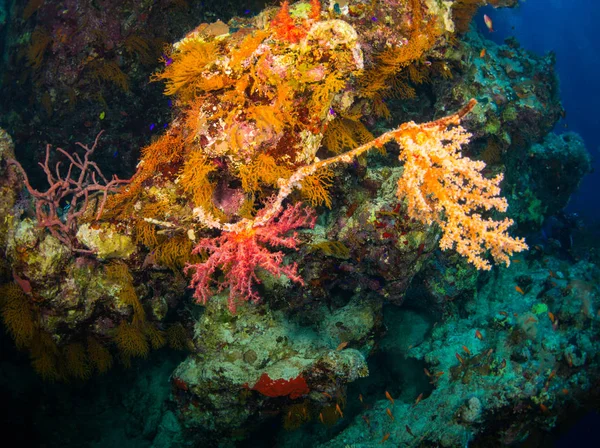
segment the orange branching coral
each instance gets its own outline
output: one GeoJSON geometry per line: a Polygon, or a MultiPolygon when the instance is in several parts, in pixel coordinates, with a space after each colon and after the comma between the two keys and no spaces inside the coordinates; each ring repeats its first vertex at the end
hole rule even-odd
{"type": "Polygon", "coordinates": [[[155,226],[154,225],[142,220],[135,223],[134,230],[134,237],[136,244],[142,244],[149,248],[153,248],[158,244],[158,240],[155,226]]]}
{"type": "Polygon", "coordinates": [[[157,263],[161,265],[169,268],[174,271],[177,271],[182,268],[185,264],[187,262],[197,261],[199,257],[196,255],[192,255],[193,243],[187,236],[178,236],[167,239],[156,247],[154,255],[157,263]]]}
{"type": "Polygon", "coordinates": [[[259,105],[250,107],[246,111],[247,118],[253,120],[260,132],[272,132],[279,133],[283,130],[285,118],[283,116],[282,111],[269,105],[259,105]]]}
{"type": "Polygon", "coordinates": [[[333,95],[340,91],[346,86],[346,82],[339,73],[334,72],[328,75],[324,81],[314,86],[314,91],[312,95],[312,106],[318,116],[322,118],[328,113],[333,95]]]}
{"type": "Polygon", "coordinates": [[[285,0],[282,4],[280,10],[271,23],[275,35],[278,39],[293,43],[297,43],[305,35],[305,31],[295,25],[289,11],[289,4],[288,0],[285,0]]]}
{"type": "Polygon", "coordinates": [[[192,200],[195,206],[201,206],[208,207],[214,189],[214,185],[209,179],[209,174],[215,171],[216,167],[201,150],[196,149],[187,154],[186,159],[179,174],[179,180],[185,192],[191,194],[192,200]]]}
{"type": "Polygon", "coordinates": [[[199,91],[206,90],[213,90],[217,85],[224,82],[222,78],[217,81],[207,76],[207,72],[214,63],[219,55],[219,49],[216,43],[212,42],[205,42],[193,39],[183,41],[177,49],[172,55],[172,61],[166,66],[164,71],[154,75],[152,80],[156,81],[161,80],[166,80],[165,94],[170,95],[178,94],[186,99],[192,99],[199,91]]]}
{"type": "Polygon", "coordinates": [[[306,177],[303,181],[301,187],[301,193],[303,198],[313,207],[324,205],[329,208],[331,208],[331,198],[328,190],[333,184],[333,173],[329,168],[325,168],[318,171],[314,174],[306,177]]]}
{"type": "Polygon", "coordinates": [[[64,375],[60,367],[61,361],[59,349],[49,333],[45,332],[38,332],[35,337],[32,344],[30,353],[32,366],[37,373],[46,381],[55,381],[60,379],[64,379],[64,375]]]}
{"type": "Polygon", "coordinates": [[[150,65],[155,63],[158,57],[154,48],[153,49],[152,41],[148,39],[138,35],[131,35],[124,41],[124,46],[127,52],[138,55],[142,64],[146,65],[150,65]]]}
{"type": "Polygon", "coordinates": [[[329,123],[324,134],[324,144],[326,148],[334,153],[338,154],[346,150],[351,149],[373,140],[373,136],[362,123],[358,120],[359,114],[345,114],[337,117],[329,123]]]}
{"type": "Polygon", "coordinates": [[[44,28],[36,27],[31,36],[31,42],[27,50],[27,57],[28,63],[32,68],[37,70],[41,67],[45,52],[53,40],[44,28]]]}
{"type": "Polygon", "coordinates": [[[421,127],[413,123],[404,124],[396,139],[402,147],[399,158],[404,162],[404,171],[398,183],[398,199],[407,199],[409,217],[427,224],[438,223],[444,232],[439,246],[444,250],[454,248],[478,269],[489,270],[492,265],[482,257],[488,249],[495,261],[509,264],[511,254],[528,248],[522,239],[509,237],[507,230],[514,222],[507,218],[501,221],[481,217],[480,210],[497,210],[503,212],[507,209],[507,201],[499,196],[502,174],[488,180],[481,173],[486,164],[480,161],[474,161],[461,155],[460,148],[469,141],[470,135],[460,125],[452,128],[440,127],[421,127]]]}
{"type": "MultiPolygon", "coordinates": [[[[377,64],[365,72],[360,82],[360,92],[363,97],[377,101],[376,106],[381,110],[377,115],[388,116],[389,112],[381,102],[381,95],[394,96],[394,81],[404,69],[410,69],[409,76],[413,82],[420,83],[426,79],[423,70],[410,66],[421,59],[426,52],[432,48],[442,33],[442,29],[438,25],[434,18],[425,14],[424,9],[419,0],[410,0],[409,6],[413,16],[413,25],[408,39],[404,44],[391,47],[386,49],[377,56],[377,64]]],[[[404,92],[408,98],[412,92],[404,86],[405,78],[402,84],[395,85],[402,88],[398,94],[402,97],[404,92]]]]}
{"type": "Polygon", "coordinates": [[[142,328],[138,325],[134,323],[129,323],[122,321],[116,331],[114,336],[114,340],[122,355],[122,359],[126,365],[130,362],[130,358],[135,357],[146,357],[149,351],[149,346],[142,328]]]}
{"type": "Polygon", "coordinates": [[[469,30],[469,26],[473,17],[477,12],[477,10],[487,2],[484,0],[456,0],[452,6],[452,17],[455,27],[456,32],[461,33],[465,33],[469,30]]]}
{"type": "Polygon", "coordinates": [[[127,75],[123,72],[115,61],[103,59],[99,59],[90,63],[88,67],[91,71],[91,77],[98,82],[103,81],[111,82],[120,88],[125,92],[129,92],[129,83],[127,75]]]}
{"type": "Polygon", "coordinates": [[[182,161],[184,149],[184,141],[178,132],[173,131],[164,134],[149,145],[143,148],[141,152],[141,159],[136,172],[127,186],[121,189],[117,194],[109,196],[104,211],[104,218],[131,219],[138,214],[135,208],[135,204],[139,196],[142,192],[144,183],[151,178],[167,173],[176,172],[178,166],[182,161]]]}
{"type": "Polygon", "coordinates": [[[137,175],[140,171],[145,174],[145,178],[158,173],[160,168],[180,160],[183,152],[183,141],[179,135],[175,133],[166,133],[149,145],[143,148],[141,152],[141,159],[142,169],[138,171],[137,175]]]}
{"type": "Polygon", "coordinates": [[[242,64],[250,58],[251,58],[254,53],[262,42],[269,36],[268,32],[262,30],[258,30],[246,36],[236,48],[231,51],[231,66],[235,69],[239,70],[242,69],[242,64]]]}
{"type": "Polygon", "coordinates": [[[22,348],[29,346],[36,332],[36,322],[35,324],[36,315],[32,309],[31,305],[28,298],[19,286],[11,283],[3,285],[0,289],[0,312],[5,325],[11,335],[15,341],[17,347],[22,348]]]}
{"type": "Polygon", "coordinates": [[[64,355],[65,365],[67,373],[70,377],[82,380],[89,379],[92,373],[92,369],[89,362],[84,346],[80,343],[71,343],[64,348],[64,355]]]}
{"type": "Polygon", "coordinates": [[[114,261],[106,266],[106,274],[108,279],[118,285],[119,289],[119,293],[118,297],[121,302],[132,307],[134,316],[138,320],[143,321],[145,317],[145,313],[133,284],[133,277],[130,272],[128,267],[123,261],[114,261]]]}
{"type": "Polygon", "coordinates": [[[109,370],[112,365],[113,360],[111,355],[108,349],[99,342],[96,338],[89,336],[87,339],[87,353],[90,364],[95,368],[98,373],[102,374],[109,370]]]}
{"type": "Polygon", "coordinates": [[[163,331],[158,328],[153,324],[148,322],[144,326],[144,332],[152,347],[155,350],[163,347],[167,342],[166,335],[163,331]]]}
{"type": "Polygon", "coordinates": [[[310,19],[314,20],[318,20],[320,17],[322,10],[322,8],[320,0],[311,0],[310,2],[311,10],[309,16],[310,19]]]}
{"type": "Polygon", "coordinates": [[[277,186],[279,178],[287,178],[291,174],[291,170],[285,166],[277,164],[276,160],[272,156],[265,154],[259,154],[253,161],[247,164],[240,166],[239,171],[239,176],[244,191],[253,193],[258,191],[265,186],[269,186],[273,187],[277,186]]]}
{"type": "Polygon", "coordinates": [[[181,323],[176,323],[170,326],[169,326],[166,332],[167,341],[169,345],[172,349],[179,350],[183,350],[186,346],[188,341],[188,337],[185,329],[181,323]]]}

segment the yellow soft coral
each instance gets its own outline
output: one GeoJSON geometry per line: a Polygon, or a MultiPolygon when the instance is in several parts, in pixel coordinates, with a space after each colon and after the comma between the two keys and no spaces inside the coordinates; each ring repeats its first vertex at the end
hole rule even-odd
{"type": "Polygon", "coordinates": [[[507,201],[499,196],[500,189],[499,185],[503,178],[501,174],[489,179],[480,174],[485,166],[485,162],[472,160],[460,154],[460,148],[469,141],[470,135],[460,126],[450,127],[425,127],[408,122],[396,139],[402,147],[399,158],[404,162],[404,171],[398,183],[398,198],[408,200],[408,216],[427,224],[438,223],[444,232],[440,244],[442,250],[454,248],[478,269],[489,270],[492,265],[482,257],[488,249],[496,262],[510,263],[509,256],[514,252],[519,252],[528,248],[523,240],[509,236],[507,230],[514,222],[507,218],[501,221],[481,217],[480,210],[497,210],[503,212],[507,209],[507,201]]]}

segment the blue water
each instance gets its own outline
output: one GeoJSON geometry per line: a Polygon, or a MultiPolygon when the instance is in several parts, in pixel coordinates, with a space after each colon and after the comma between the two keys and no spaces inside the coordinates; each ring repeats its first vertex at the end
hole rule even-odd
{"type": "Polygon", "coordinates": [[[495,9],[491,7],[482,8],[476,19],[477,26],[487,37],[499,43],[509,36],[515,36],[524,48],[542,54],[552,51],[556,53],[556,69],[559,76],[562,102],[567,114],[566,119],[559,122],[555,130],[560,133],[567,130],[578,132],[584,138],[588,150],[593,158],[593,165],[595,172],[587,176],[582,183],[580,191],[573,196],[568,210],[579,213],[587,220],[600,220],[600,208],[598,204],[597,193],[600,188],[600,114],[598,108],[600,104],[600,30],[597,26],[600,22],[600,0],[521,0],[518,7],[511,9],[495,9]],[[484,13],[493,19],[495,33],[487,32],[483,19],[484,13]]]}

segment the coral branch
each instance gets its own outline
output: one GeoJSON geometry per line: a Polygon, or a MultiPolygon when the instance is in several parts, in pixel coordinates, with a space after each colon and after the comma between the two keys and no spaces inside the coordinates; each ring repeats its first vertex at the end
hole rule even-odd
{"type": "Polygon", "coordinates": [[[96,137],[91,148],[79,142],[75,144],[84,149],[83,160],[78,153],[70,154],[61,148],[55,150],[68,159],[69,165],[65,175],[61,175],[61,162],[56,163],[53,175],[49,165],[51,145],[47,145],[44,163],[39,163],[46,176],[49,186],[47,191],[41,192],[33,188],[30,183],[28,177],[20,163],[13,159],[6,160],[9,165],[14,165],[22,174],[26,188],[35,200],[36,216],[39,226],[47,228],[53,236],[73,250],[79,252],[90,253],[90,251],[78,248],[76,237],[78,220],[87,210],[90,197],[97,193],[101,193],[102,197],[97,209],[96,219],[100,218],[109,192],[114,192],[120,184],[130,182],[126,180],[122,180],[115,176],[109,181],[102,173],[97,164],[89,159],[97,147],[99,139],[103,132],[102,130],[96,137]],[[78,176],[73,170],[79,170],[78,176]]]}
{"type": "Polygon", "coordinates": [[[505,211],[507,206],[505,199],[499,196],[502,175],[489,180],[480,175],[485,163],[471,160],[460,153],[461,146],[468,143],[470,136],[459,123],[474,107],[477,103],[473,98],[466,106],[454,114],[420,125],[410,122],[346,153],[299,168],[288,179],[279,179],[279,192],[252,220],[245,219],[233,224],[221,224],[202,208],[195,209],[195,217],[208,227],[222,230],[222,235],[216,239],[204,238],[193,252],[207,250],[212,253],[207,262],[186,267],[196,271],[191,283],[198,301],[206,303],[210,295],[211,278],[219,268],[225,272],[226,280],[218,285],[218,291],[230,287],[229,307],[235,312],[235,297],[256,301],[260,298],[252,287],[253,282],[259,282],[254,269],[260,267],[277,276],[284,273],[294,281],[303,283],[296,271],[296,265],[282,266],[282,252],[272,253],[258,243],[282,246],[295,249],[297,241],[294,237],[279,237],[289,230],[304,226],[314,225],[314,216],[301,216],[298,204],[285,210],[277,222],[275,220],[282,210],[283,202],[295,188],[301,189],[303,180],[318,170],[339,163],[348,163],[372,148],[379,148],[391,141],[396,141],[401,147],[399,158],[404,164],[404,172],[398,183],[398,198],[408,200],[409,216],[426,224],[438,223],[444,234],[439,244],[442,250],[454,248],[478,269],[488,270],[492,266],[483,257],[488,249],[496,262],[510,263],[509,255],[528,249],[525,241],[508,235],[508,228],[514,223],[509,219],[498,221],[482,218],[479,209],[505,211]]]}

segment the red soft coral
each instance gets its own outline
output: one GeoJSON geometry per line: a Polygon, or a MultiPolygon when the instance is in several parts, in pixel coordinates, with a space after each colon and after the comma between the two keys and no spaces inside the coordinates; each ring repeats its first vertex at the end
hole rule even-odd
{"type": "Polygon", "coordinates": [[[304,30],[296,26],[289,12],[289,3],[287,0],[282,3],[280,11],[278,13],[271,23],[271,25],[277,38],[292,43],[297,43],[305,34],[304,30]]]}
{"type": "Polygon", "coordinates": [[[285,236],[288,231],[302,227],[314,227],[316,216],[312,210],[297,203],[283,211],[278,219],[274,217],[262,225],[244,229],[239,231],[225,231],[218,238],[203,238],[192,252],[197,254],[206,250],[211,254],[205,262],[186,266],[186,271],[195,270],[189,286],[195,289],[194,298],[205,304],[211,295],[211,285],[216,284],[218,293],[229,287],[228,305],[231,312],[235,313],[237,300],[251,300],[256,303],[260,298],[253,285],[261,282],[255,272],[258,267],[279,278],[283,274],[296,283],[304,284],[302,278],[297,274],[297,263],[283,264],[284,253],[280,251],[272,252],[266,245],[296,249],[298,244],[297,233],[285,236]],[[218,269],[224,272],[224,280],[220,282],[214,280],[213,276],[218,269]]]}

